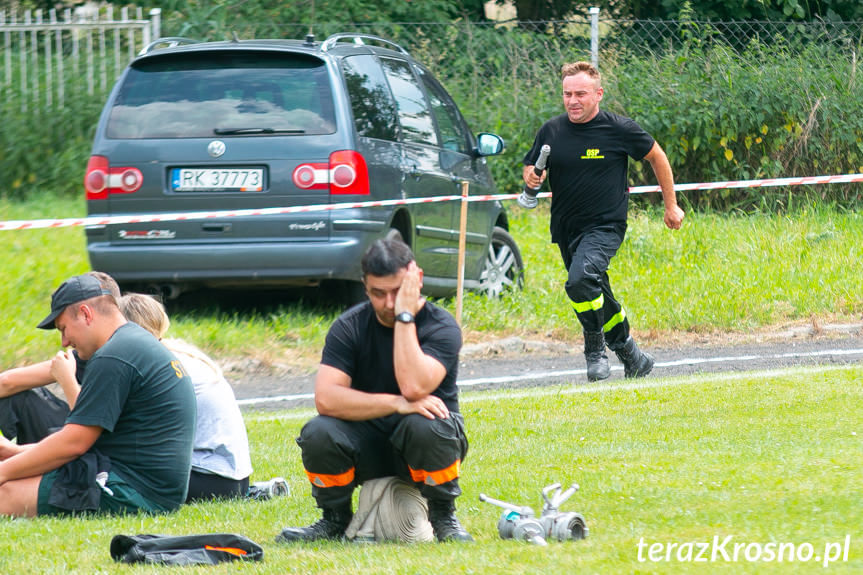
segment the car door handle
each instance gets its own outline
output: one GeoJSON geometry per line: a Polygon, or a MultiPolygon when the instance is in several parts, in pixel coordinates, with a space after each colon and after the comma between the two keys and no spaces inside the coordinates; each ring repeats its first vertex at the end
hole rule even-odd
{"type": "Polygon", "coordinates": [[[232,223],[204,223],[201,227],[203,232],[217,233],[221,233],[230,232],[232,229],[232,223]]]}

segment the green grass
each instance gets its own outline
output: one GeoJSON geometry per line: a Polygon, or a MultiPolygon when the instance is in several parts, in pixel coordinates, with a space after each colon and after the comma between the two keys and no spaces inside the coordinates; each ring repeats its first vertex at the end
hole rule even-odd
{"type": "MultiPolygon", "coordinates": [[[[358,546],[333,542],[283,546],[272,541],[281,526],[306,524],[319,518],[301,467],[299,447],[293,441],[310,411],[256,412],[246,413],[255,470],[253,481],[283,474],[292,489],[288,497],[268,502],[205,503],[187,506],[172,515],[81,519],[0,520],[4,543],[0,548],[0,573],[18,572],[25,564],[31,573],[174,573],[176,569],[133,568],[113,564],[107,550],[114,534],[236,532],[250,537],[265,548],[265,561],[229,570],[250,573],[632,573],[637,572],[754,573],[823,572],[822,563],[747,563],[741,554],[738,562],[638,562],[638,544],[705,542],[732,536],[732,543],[771,543],[811,544],[819,556],[827,543],[842,542],[851,535],[849,561],[830,564],[829,572],[858,572],[863,566],[860,526],[863,522],[863,498],[858,487],[863,457],[859,411],[848,407],[863,402],[863,368],[822,366],[757,373],[716,374],[591,385],[568,385],[522,390],[463,394],[462,405],[471,445],[463,470],[458,516],[477,541],[474,545],[358,546]],[[502,510],[477,500],[480,493],[541,510],[541,488],[555,482],[580,484],[580,491],[561,506],[561,510],[581,512],[591,532],[587,540],[575,542],[552,542],[545,548],[498,538],[496,524],[502,510]]],[[[213,568],[193,568],[182,572],[211,573],[213,568]]]]}
{"type": "MultiPolygon", "coordinates": [[[[798,210],[790,215],[743,215],[689,214],[682,230],[673,233],[662,225],[661,214],[652,210],[632,210],[627,238],[609,271],[613,287],[624,303],[636,335],[646,344],[661,344],[671,333],[743,333],[789,322],[859,321],[863,310],[863,275],[858,271],[863,256],[863,217],[857,213],[818,207],[798,210]]],[[[9,344],[0,351],[0,366],[9,367],[50,357],[58,347],[58,335],[33,328],[47,312],[51,293],[66,277],[89,270],[83,231],[79,227],[38,230],[0,231],[0,253],[4,253],[4,289],[0,294],[0,307],[9,344]]],[[[566,277],[556,246],[549,243],[547,201],[535,211],[520,210],[513,201],[510,206],[511,231],[522,250],[526,267],[526,290],[498,302],[468,293],[463,304],[463,326],[467,343],[517,335],[528,338],[548,338],[580,345],[581,333],[562,287],[566,277]]],[[[316,364],[326,331],[339,310],[312,300],[288,300],[247,311],[209,306],[172,313],[172,335],[192,341],[217,358],[252,358],[265,364],[285,364],[311,368],[316,364]]],[[[83,202],[47,195],[23,203],[0,201],[0,220],[83,216],[83,202]]],[[[455,312],[456,302],[452,298],[441,303],[455,312]]]]}
{"type": "MultiPolygon", "coordinates": [[[[609,270],[612,287],[623,302],[635,332],[646,338],[660,338],[668,332],[746,331],[767,326],[813,318],[858,320],[863,312],[863,274],[857,273],[863,250],[863,218],[858,214],[816,208],[789,216],[689,214],[681,231],[666,230],[659,212],[631,211],[627,238],[609,270]]],[[[580,341],[581,335],[562,285],[567,280],[556,245],[549,243],[547,211],[524,213],[515,210],[512,229],[526,259],[527,289],[516,297],[494,302],[474,296],[467,299],[463,323],[469,331],[488,332],[511,331],[580,341]]]]}

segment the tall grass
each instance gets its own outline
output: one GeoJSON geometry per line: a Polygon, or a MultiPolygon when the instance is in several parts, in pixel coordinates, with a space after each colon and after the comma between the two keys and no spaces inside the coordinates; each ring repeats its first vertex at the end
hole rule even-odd
{"type": "MultiPolygon", "coordinates": [[[[863,502],[857,485],[863,457],[859,416],[849,406],[863,402],[863,368],[826,366],[776,372],[694,376],[586,386],[565,385],[535,390],[464,394],[461,400],[471,446],[463,467],[458,516],[477,541],[470,545],[357,545],[335,542],[293,545],[275,544],[272,539],[284,525],[304,525],[319,518],[294,440],[309,412],[246,413],[255,470],[253,481],[282,474],[289,482],[291,495],[268,502],[199,503],[167,516],[17,521],[1,519],[0,572],[63,573],[176,573],[176,568],[136,568],[112,563],[107,549],[115,534],[238,532],[264,546],[264,562],[216,570],[247,573],[530,573],[571,572],[776,573],[824,571],[822,551],[827,543],[844,543],[847,534],[851,537],[848,562],[834,561],[828,571],[849,574],[863,568],[859,529],[863,519],[863,502]],[[542,488],[555,482],[580,484],[580,489],[560,510],[581,512],[591,533],[585,541],[551,542],[546,548],[498,538],[496,524],[503,510],[477,500],[481,493],[540,511],[542,488]],[[657,562],[639,561],[638,544],[704,542],[731,537],[733,543],[812,545],[819,560],[748,563],[741,554],[737,561],[689,562],[676,560],[657,562]]],[[[213,573],[213,567],[184,569],[183,573],[213,573]]]]}
{"type": "MultiPolygon", "coordinates": [[[[815,206],[784,215],[726,215],[689,213],[682,229],[673,233],[662,225],[661,214],[649,207],[632,211],[628,235],[610,270],[612,285],[625,306],[636,335],[650,345],[660,343],[673,332],[714,332],[745,333],[771,325],[800,321],[859,321],[863,312],[863,275],[858,272],[863,255],[863,221],[858,213],[815,206]]],[[[315,365],[327,329],[340,310],[322,299],[286,299],[238,309],[199,301],[197,308],[181,307],[172,312],[172,336],[186,338],[223,360],[242,358],[268,363],[306,367],[315,365]]],[[[83,231],[79,228],[0,231],[0,250],[5,256],[0,306],[7,343],[0,352],[2,368],[51,357],[60,343],[56,332],[37,330],[35,326],[48,312],[51,292],[68,276],[89,270],[83,231]]],[[[522,210],[510,205],[512,233],[522,250],[526,268],[526,290],[497,301],[468,293],[463,304],[463,324],[466,342],[477,342],[514,335],[581,343],[580,329],[562,287],[566,277],[557,248],[549,243],[547,203],[532,212],[522,210]]],[[[48,195],[26,202],[0,202],[0,220],[82,216],[83,201],[48,195]]],[[[456,302],[452,299],[438,302],[454,312],[456,302]]]]}
{"type": "MultiPolygon", "coordinates": [[[[49,89],[44,84],[38,89],[41,102],[38,106],[33,103],[33,94],[22,94],[10,86],[0,86],[0,117],[2,124],[0,131],[0,197],[21,199],[40,194],[34,190],[56,190],[71,197],[80,192],[96,126],[106,95],[103,89],[90,94],[84,73],[74,76],[71,60],[66,62],[65,99],[61,107],[55,94],[55,103],[50,109],[44,101],[49,89]]],[[[20,71],[14,70],[16,78],[20,71]]]]}

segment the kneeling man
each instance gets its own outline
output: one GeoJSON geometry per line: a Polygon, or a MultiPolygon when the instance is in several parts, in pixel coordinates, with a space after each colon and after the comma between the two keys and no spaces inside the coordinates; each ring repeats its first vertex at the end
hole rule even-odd
{"type": "Polygon", "coordinates": [[[315,385],[315,402],[319,415],[305,424],[297,441],[316,502],[324,517],[312,526],[284,528],[276,541],[306,541],[342,538],[352,518],[351,496],[355,487],[367,480],[395,475],[415,484],[428,502],[430,522],[438,541],[473,541],[456,518],[454,501],[461,493],[458,483],[460,467],[468,448],[462,417],[458,411],[457,368],[462,339],[460,329],[451,314],[421,298],[422,274],[409,247],[398,239],[377,240],[362,258],[362,272],[369,301],[352,308],[336,319],[327,336],[315,385]]]}

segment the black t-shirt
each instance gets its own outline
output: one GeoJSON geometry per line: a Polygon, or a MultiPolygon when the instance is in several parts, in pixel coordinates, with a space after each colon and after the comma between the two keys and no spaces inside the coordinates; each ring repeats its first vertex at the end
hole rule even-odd
{"type": "MultiPolygon", "coordinates": [[[[335,321],[327,335],[322,355],[322,363],[340,370],[350,376],[352,388],[371,393],[401,394],[394,373],[393,349],[394,329],[382,325],[377,319],[371,303],[365,302],[348,310],[335,321]]],[[[442,399],[450,411],[458,412],[458,390],[456,384],[459,352],[462,344],[461,331],[451,314],[427,301],[416,317],[417,336],[423,352],[439,361],[446,369],[446,376],[433,394],[442,399]]]]}
{"type": "Polygon", "coordinates": [[[543,144],[552,146],[547,164],[548,180],[552,196],[550,229],[553,243],[567,242],[572,236],[595,226],[613,223],[626,223],[628,204],[627,170],[629,157],[639,160],[643,159],[653,146],[655,140],[633,120],[600,109],[596,117],[584,124],[572,123],[565,113],[546,122],[539,130],[532,148],[523,159],[524,165],[534,165],[543,144]]]}
{"type": "Polygon", "coordinates": [[[68,423],[100,427],[104,430],[93,446],[111,459],[111,470],[117,473],[143,496],[166,510],[176,509],[186,499],[196,419],[196,403],[193,386],[179,361],[149,332],[131,322],[118,328],[107,342],[87,361],[76,405],[67,419],[68,423]]]}

